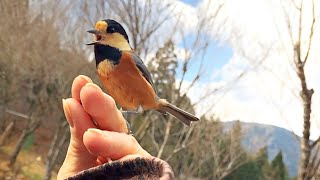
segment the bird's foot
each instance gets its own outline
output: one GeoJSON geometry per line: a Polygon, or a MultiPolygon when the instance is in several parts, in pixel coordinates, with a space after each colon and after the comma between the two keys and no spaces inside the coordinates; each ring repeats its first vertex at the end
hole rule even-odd
{"type": "Polygon", "coordinates": [[[127,130],[128,130],[127,134],[132,135],[133,135],[132,132],[130,123],[126,120],[127,130]]]}

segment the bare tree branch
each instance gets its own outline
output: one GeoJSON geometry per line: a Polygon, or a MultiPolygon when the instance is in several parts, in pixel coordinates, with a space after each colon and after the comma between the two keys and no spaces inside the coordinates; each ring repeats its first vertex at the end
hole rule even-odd
{"type": "Polygon", "coordinates": [[[161,145],[157,155],[157,158],[161,158],[161,157],[163,153],[164,147],[165,147],[168,140],[172,124],[172,117],[170,118],[169,119],[166,124],[166,129],[165,131],[163,143],[161,145]]]}
{"type": "Polygon", "coordinates": [[[307,50],[305,57],[303,61],[303,65],[304,67],[308,59],[309,55],[312,42],[313,38],[314,31],[315,21],[315,9],[314,0],[312,0],[312,18],[313,18],[311,27],[310,28],[310,33],[308,43],[309,41],[308,45],[307,50]]]}
{"type": "Polygon", "coordinates": [[[29,116],[25,114],[14,111],[15,110],[6,109],[6,112],[13,115],[26,119],[30,119],[30,116],[29,116]]]}

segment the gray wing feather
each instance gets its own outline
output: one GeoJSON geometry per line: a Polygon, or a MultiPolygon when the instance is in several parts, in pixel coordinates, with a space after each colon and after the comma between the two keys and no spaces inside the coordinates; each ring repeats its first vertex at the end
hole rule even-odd
{"type": "Polygon", "coordinates": [[[131,52],[133,58],[135,62],[137,67],[140,71],[144,77],[151,85],[156,92],[156,89],[155,89],[151,75],[147,68],[144,64],[140,57],[135,53],[133,52],[131,52]]]}

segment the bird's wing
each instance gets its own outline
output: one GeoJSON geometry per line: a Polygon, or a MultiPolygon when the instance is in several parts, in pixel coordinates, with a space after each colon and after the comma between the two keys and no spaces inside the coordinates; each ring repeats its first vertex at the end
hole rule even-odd
{"type": "Polygon", "coordinates": [[[156,89],[155,89],[151,75],[147,68],[144,64],[140,57],[133,51],[130,51],[130,53],[132,56],[135,62],[137,67],[143,76],[151,85],[156,92],[156,89]]]}

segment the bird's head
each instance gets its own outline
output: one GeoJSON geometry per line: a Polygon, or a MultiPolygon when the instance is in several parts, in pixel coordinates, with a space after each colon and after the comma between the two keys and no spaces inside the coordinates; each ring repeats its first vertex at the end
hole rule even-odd
{"type": "Polygon", "coordinates": [[[127,35],[125,30],[121,25],[121,24],[114,20],[108,19],[104,20],[102,20],[97,22],[95,25],[95,29],[87,31],[88,32],[94,34],[94,40],[90,43],[86,44],[89,45],[98,45],[96,44],[107,45],[116,48],[120,50],[130,50],[132,49],[129,43],[128,35],[127,35]]]}

